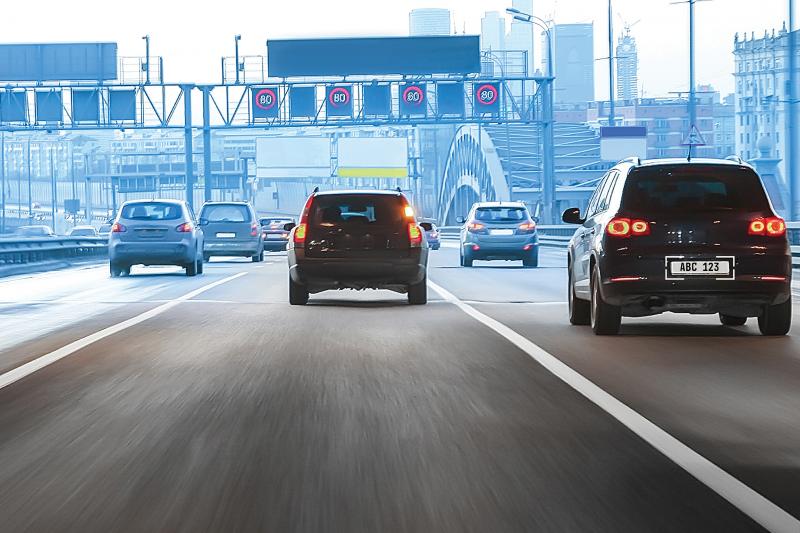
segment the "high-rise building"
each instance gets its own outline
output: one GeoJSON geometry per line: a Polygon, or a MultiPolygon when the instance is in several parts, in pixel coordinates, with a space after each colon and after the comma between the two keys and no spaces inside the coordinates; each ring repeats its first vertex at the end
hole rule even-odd
{"type": "Polygon", "coordinates": [[[616,56],[616,72],[617,98],[621,100],[631,100],[637,98],[638,94],[638,57],[636,41],[628,30],[625,34],[618,39],[615,56],[616,56]]]}
{"type": "Polygon", "coordinates": [[[481,22],[481,28],[480,45],[482,51],[496,51],[505,50],[505,18],[498,12],[495,11],[491,12],[486,12],[481,22]]]}
{"type": "MultiPolygon", "coordinates": [[[[533,74],[534,70],[534,58],[533,47],[534,25],[530,23],[515,20],[511,22],[509,31],[505,39],[505,50],[526,51],[528,59],[528,70],[529,74],[533,74]]],[[[513,0],[512,7],[524,13],[533,14],[533,4],[532,0],[513,0]]]]}
{"type": "MultiPolygon", "coordinates": [[[[554,56],[555,93],[554,98],[556,103],[584,103],[594,101],[594,77],[593,24],[558,24],[552,29],[554,56]]],[[[545,55],[547,50],[546,41],[546,36],[543,35],[545,55]]],[[[545,57],[543,71],[546,71],[547,58],[545,57]]]]}
{"type": "Polygon", "coordinates": [[[409,35],[414,36],[426,36],[447,35],[451,35],[451,15],[449,9],[437,8],[423,8],[412,10],[409,14],[409,35]]]}

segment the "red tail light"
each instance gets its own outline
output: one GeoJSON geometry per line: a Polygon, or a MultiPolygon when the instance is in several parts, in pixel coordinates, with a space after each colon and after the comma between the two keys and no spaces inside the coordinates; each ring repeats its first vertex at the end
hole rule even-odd
{"type": "Polygon", "coordinates": [[[646,220],[623,218],[614,218],[606,225],[606,233],[612,237],[628,238],[632,236],[645,236],[650,234],[650,224],[646,220]]]}
{"type": "Polygon", "coordinates": [[[306,239],[307,231],[307,223],[301,223],[295,228],[293,240],[295,244],[304,244],[306,239]]]}
{"type": "Polygon", "coordinates": [[[193,231],[194,227],[192,223],[188,222],[186,222],[176,227],[177,232],[182,232],[187,233],[193,231]]]}
{"type": "Polygon", "coordinates": [[[748,234],[752,235],[756,235],[776,237],[783,237],[786,233],[786,225],[784,220],[779,217],[769,217],[767,218],[758,218],[751,221],[748,228],[748,234]]]}
{"type": "Polygon", "coordinates": [[[422,233],[419,226],[415,223],[409,223],[408,228],[409,241],[411,247],[420,247],[422,243],[423,238],[422,233]]]}
{"type": "Polygon", "coordinates": [[[469,232],[476,233],[483,231],[485,229],[485,225],[477,222],[472,222],[467,225],[467,229],[469,232]]]}
{"type": "Polygon", "coordinates": [[[303,248],[306,240],[308,227],[308,216],[314,200],[314,195],[312,194],[307,200],[302,211],[299,224],[295,228],[293,234],[293,241],[296,247],[303,248]]]}
{"type": "Polygon", "coordinates": [[[126,232],[127,228],[123,225],[119,223],[115,223],[112,225],[111,232],[114,233],[119,233],[126,232]]]}
{"type": "Polygon", "coordinates": [[[533,232],[536,228],[536,224],[533,222],[525,222],[527,223],[520,224],[518,228],[520,231],[524,232],[529,233],[533,232]]]}
{"type": "Polygon", "coordinates": [[[254,223],[251,227],[251,231],[250,235],[253,236],[258,236],[259,232],[259,225],[255,224],[254,223]]]}

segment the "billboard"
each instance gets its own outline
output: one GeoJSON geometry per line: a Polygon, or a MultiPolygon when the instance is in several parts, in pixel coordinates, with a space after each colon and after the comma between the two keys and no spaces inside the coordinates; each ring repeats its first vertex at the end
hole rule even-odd
{"type": "Polygon", "coordinates": [[[408,176],[408,147],[406,138],[367,138],[343,137],[338,139],[338,157],[337,176],[352,178],[404,178],[408,176]]]}
{"type": "Polygon", "coordinates": [[[298,136],[296,137],[263,137],[257,139],[256,150],[256,162],[257,178],[264,179],[331,177],[331,162],[330,139],[326,137],[312,137],[298,136]]]}
{"type": "Polygon", "coordinates": [[[0,81],[26,81],[37,82],[66,80],[73,81],[100,81],[115,80],[117,76],[117,43],[48,43],[46,44],[0,44],[0,81]]]}
{"type": "Polygon", "coordinates": [[[392,74],[422,75],[427,74],[468,74],[481,72],[479,36],[423,36],[419,37],[387,37],[272,40],[267,41],[268,55],[268,71],[270,77],[373,75],[392,74]]]}

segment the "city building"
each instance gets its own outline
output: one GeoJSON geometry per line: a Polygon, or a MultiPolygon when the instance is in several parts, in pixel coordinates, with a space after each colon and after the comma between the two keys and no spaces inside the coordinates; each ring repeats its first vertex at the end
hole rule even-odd
{"type": "MultiPolygon", "coordinates": [[[[532,74],[535,70],[534,65],[534,55],[533,51],[534,35],[534,24],[521,21],[513,20],[510,25],[509,31],[505,38],[505,49],[509,50],[526,51],[528,59],[528,72],[532,74]]],[[[512,0],[512,7],[524,13],[533,14],[533,4],[532,0],[512,0]]]]}
{"type": "Polygon", "coordinates": [[[638,97],[638,57],[636,41],[634,37],[630,34],[629,28],[626,28],[626,33],[618,39],[615,55],[616,57],[616,72],[617,98],[621,100],[632,100],[638,97]]]}
{"type": "MultiPolygon", "coordinates": [[[[556,24],[553,30],[555,89],[554,99],[556,103],[584,103],[594,101],[594,66],[595,60],[593,48],[593,24],[556,24]]],[[[542,71],[546,71],[547,58],[545,57],[542,71]]],[[[543,49],[546,55],[547,46],[545,40],[543,49]]]]}
{"type": "Polygon", "coordinates": [[[482,51],[498,51],[506,49],[505,42],[505,17],[498,12],[495,11],[491,12],[486,12],[481,22],[480,46],[482,51]]]}
{"type": "Polygon", "coordinates": [[[736,122],[735,111],[735,96],[732,93],[721,100],[714,103],[714,109],[713,113],[714,123],[713,125],[714,145],[717,157],[726,157],[738,154],[736,147],[736,137],[735,126],[736,122]]]}
{"type": "MultiPolygon", "coordinates": [[[[778,167],[781,176],[787,176],[785,165],[785,157],[788,142],[787,99],[786,89],[788,69],[788,33],[785,26],[779,31],[765,32],[762,38],[756,38],[754,33],[747,35],[736,34],[734,38],[735,78],[735,153],[747,161],[761,156],[759,147],[769,146],[772,152],[769,156],[781,160],[778,167]],[[759,144],[764,137],[770,141],[759,144]]],[[[800,67],[800,59],[796,64],[800,67]]]]}
{"type": "Polygon", "coordinates": [[[409,36],[426,36],[449,35],[452,33],[451,28],[451,15],[449,9],[437,8],[413,9],[409,14],[409,36]]]}

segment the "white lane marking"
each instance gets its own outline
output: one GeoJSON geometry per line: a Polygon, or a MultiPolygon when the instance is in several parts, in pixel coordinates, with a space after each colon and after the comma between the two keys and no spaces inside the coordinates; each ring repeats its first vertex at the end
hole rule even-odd
{"type": "Polygon", "coordinates": [[[0,390],[25,377],[96,342],[129,328],[155,317],[180,304],[214,288],[246,275],[248,272],[242,272],[209,284],[194,290],[166,303],[117,324],[110,326],[78,340],[72,342],[56,350],[31,361],[5,373],[0,376],[0,390]]]}
{"type": "Polygon", "coordinates": [[[681,442],[634,410],[525,337],[504,324],[480,312],[448,291],[429,280],[428,285],[441,295],[444,299],[460,308],[465,313],[494,331],[523,351],[558,378],[616,419],[675,463],[769,531],[776,533],[799,533],[800,521],[778,506],[681,442]]]}

